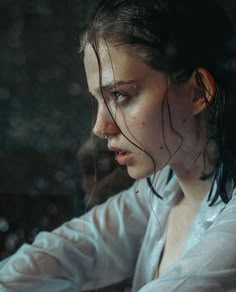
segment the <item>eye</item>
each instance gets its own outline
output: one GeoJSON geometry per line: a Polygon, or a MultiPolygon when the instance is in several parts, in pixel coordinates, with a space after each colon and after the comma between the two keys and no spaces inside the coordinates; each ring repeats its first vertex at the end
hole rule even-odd
{"type": "Polygon", "coordinates": [[[129,96],[129,95],[123,92],[118,91],[115,91],[111,92],[112,99],[117,103],[122,103],[128,100],[129,96]]]}

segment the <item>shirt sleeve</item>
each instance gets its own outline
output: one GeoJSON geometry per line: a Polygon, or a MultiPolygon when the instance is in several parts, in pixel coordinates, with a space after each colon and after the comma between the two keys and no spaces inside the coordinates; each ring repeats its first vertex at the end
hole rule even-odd
{"type": "Polygon", "coordinates": [[[231,291],[235,291],[236,285],[236,199],[235,196],[218,216],[212,226],[207,230],[198,243],[194,246],[175,264],[157,279],[152,281],[143,287],[139,292],[152,292],[156,291],[160,292],[169,291],[190,292],[231,291]]]}
{"type": "Polygon", "coordinates": [[[111,198],[104,204],[96,207],[80,218],[74,219],[66,223],[52,232],[41,232],[36,238],[32,245],[25,244],[12,256],[0,265],[0,291],[30,291],[41,292],[50,291],[54,292],[65,291],[82,291],[101,287],[128,278],[133,272],[142,239],[144,235],[149,215],[149,210],[143,187],[140,188],[140,183],[136,182],[131,188],[111,198]]]}

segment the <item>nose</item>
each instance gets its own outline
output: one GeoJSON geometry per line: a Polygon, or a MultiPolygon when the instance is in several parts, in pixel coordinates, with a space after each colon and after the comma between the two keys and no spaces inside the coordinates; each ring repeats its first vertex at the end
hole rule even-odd
{"type": "Polygon", "coordinates": [[[105,104],[104,104],[98,108],[97,116],[96,118],[96,122],[93,129],[93,133],[97,136],[102,137],[105,135],[109,137],[110,136],[116,135],[119,131],[119,127],[118,126],[112,117],[105,104]]]}

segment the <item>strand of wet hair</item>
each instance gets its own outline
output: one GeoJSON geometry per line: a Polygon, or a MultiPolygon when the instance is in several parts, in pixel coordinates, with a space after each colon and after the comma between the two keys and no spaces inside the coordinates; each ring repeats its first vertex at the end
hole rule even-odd
{"type": "MultiPolygon", "coordinates": [[[[202,180],[206,180],[214,175],[211,188],[208,197],[208,201],[210,201],[209,206],[213,206],[214,204],[217,200],[220,194],[220,196],[223,202],[227,203],[229,200],[227,196],[227,195],[224,184],[226,184],[226,177],[225,173],[224,168],[218,161],[217,165],[211,172],[207,174],[203,174],[200,178],[202,180]],[[216,180],[217,182],[218,180],[218,187],[216,192],[213,198],[211,200],[213,190],[213,186],[216,180]]],[[[215,123],[217,116],[217,109],[219,106],[219,88],[217,84],[216,85],[216,91],[214,95],[207,89],[204,83],[198,70],[196,68],[196,72],[197,80],[202,89],[206,92],[212,97],[214,97],[214,104],[211,104],[208,100],[204,94],[205,101],[209,110],[212,110],[211,115],[212,113],[211,119],[213,126],[214,127],[215,123]]],[[[215,137],[216,132],[215,134],[216,129],[214,128],[213,128],[213,133],[209,138],[205,146],[203,155],[204,163],[204,170],[205,168],[206,152],[207,146],[211,139],[215,137]]],[[[207,123],[207,125],[209,120],[207,115],[207,111],[205,111],[205,118],[207,123]]],[[[210,130],[212,130],[211,127],[210,130]]]]}
{"type": "MultiPolygon", "coordinates": [[[[151,155],[145,150],[135,143],[130,139],[127,136],[120,128],[116,121],[116,120],[113,116],[105,98],[103,92],[101,92],[103,99],[110,116],[122,135],[133,145],[148,156],[151,160],[153,164],[154,172],[153,178],[151,182],[150,176],[146,179],[150,188],[149,188],[152,193],[156,195],[157,195],[157,197],[162,199],[162,198],[156,191],[153,186],[153,183],[156,178],[156,174],[159,178],[160,172],[157,174],[156,171],[156,165],[155,161],[151,155]]],[[[98,49],[96,41],[95,40],[93,48],[96,55],[98,61],[99,73],[100,78],[99,79],[100,88],[102,88],[101,80],[102,68],[100,60],[98,53],[98,49]]],[[[148,197],[150,198],[149,204],[152,211],[158,223],[159,223],[161,232],[162,232],[162,228],[157,215],[154,209],[154,207],[151,201],[152,197],[153,196],[148,197]]],[[[110,60],[111,60],[111,57],[109,49],[107,43],[106,43],[110,60]]],[[[111,63],[113,73],[114,75],[114,70],[112,62],[111,63]]]]}
{"type": "Polygon", "coordinates": [[[173,157],[179,150],[183,144],[183,136],[174,129],[172,120],[170,106],[168,98],[168,91],[170,84],[170,79],[168,82],[168,85],[165,91],[163,100],[162,101],[162,109],[161,113],[162,125],[162,135],[165,147],[166,147],[169,154],[169,158],[165,164],[164,164],[163,168],[168,165],[170,161],[173,157]],[[165,136],[164,119],[164,108],[165,102],[166,100],[168,114],[169,118],[170,126],[171,130],[181,138],[181,142],[180,144],[172,154],[166,142],[165,136]]]}
{"type": "MultiPolygon", "coordinates": [[[[153,185],[156,178],[156,174],[159,178],[160,172],[157,174],[156,171],[156,164],[154,158],[145,150],[130,139],[124,133],[120,128],[118,124],[116,123],[116,119],[112,114],[105,99],[103,94],[102,94],[104,102],[113,121],[116,125],[123,136],[133,145],[148,156],[151,160],[153,164],[153,168],[154,174],[152,179],[149,177],[146,179],[149,186],[151,192],[159,198],[162,199],[162,196],[158,194],[153,185]]],[[[106,40],[105,42],[107,47],[109,58],[111,62],[111,65],[113,74],[114,76],[114,69],[113,64],[111,58],[109,47],[107,44],[106,40]]],[[[150,196],[150,201],[149,203],[153,213],[159,223],[159,221],[157,215],[154,210],[153,205],[151,201],[152,196],[150,196]]],[[[100,88],[101,86],[101,81],[100,83],[100,88]]],[[[101,73],[100,71],[100,75],[101,77],[101,73]]],[[[99,56],[96,57],[99,58],[99,56]]]]}
{"type": "MultiPolygon", "coordinates": [[[[117,123],[116,120],[113,115],[109,107],[105,98],[102,89],[101,91],[103,99],[104,102],[108,111],[110,116],[122,135],[133,145],[141,151],[145,153],[152,161],[154,166],[154,174],[156,171],[156,165],[154,160],[152,156],[145,150],[134,142],[129,138],[127,136],[121,129],[117,123]]],[[[99,68],[99,74],[101,77],[102,72],[101,71],[101,64],[98,53],[97,47],[98,46],[94,47],[95,52],[99,63],[98,62],[99,68]]],[[[108,45],[106,43],[110,60],[111,60],[111,57],[108,45]]],[[[100,88],[102,88],[101,78],[99,78],[100,88]]],[[[112,62],[111,63],[112,69],[112,70],[114,74],[114,70],[112,62]]]]}

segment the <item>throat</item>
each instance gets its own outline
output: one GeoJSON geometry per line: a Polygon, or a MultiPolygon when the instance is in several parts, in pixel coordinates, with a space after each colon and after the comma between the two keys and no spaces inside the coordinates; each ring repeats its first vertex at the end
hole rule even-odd
{"type": "Polygon", "coordinates": [[[163,273],[181,257],[184,251],[185,246],[189,235],[191,231],[193,223],[196,217],[198,209],[194,209],[189,206],[186,202],[183,196],[182,196],[175,206],[171,210],[168,217],[166,228],[166,233],[164,246],[162,252],[160,259],[155,275],[156,278],[163,273]]]}

